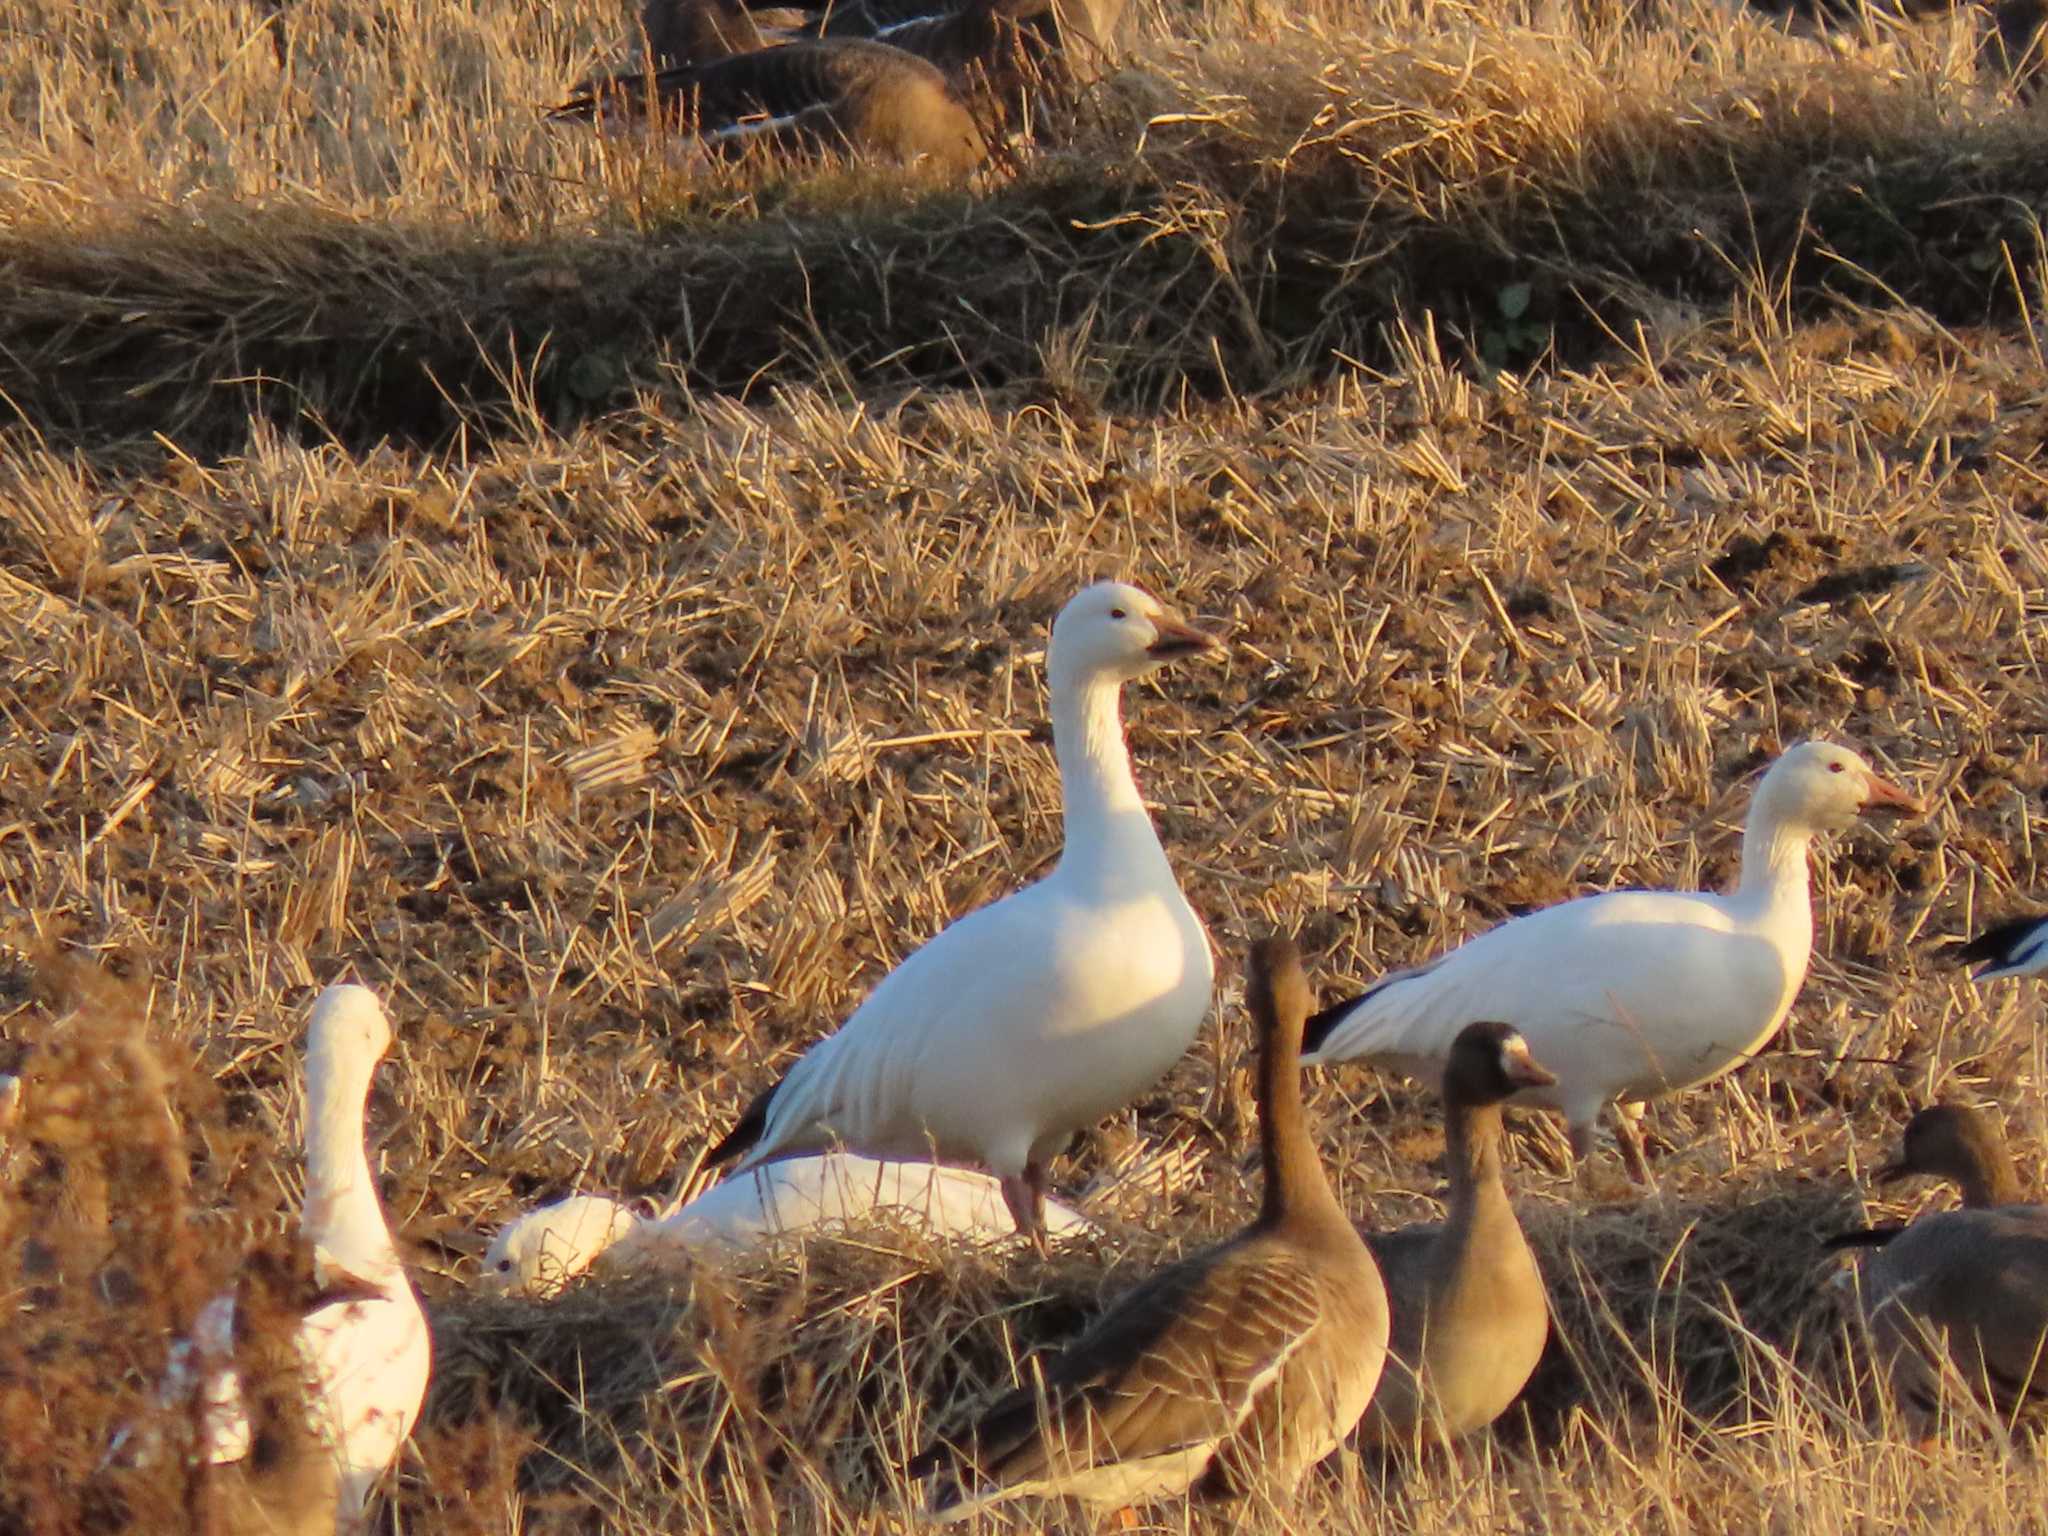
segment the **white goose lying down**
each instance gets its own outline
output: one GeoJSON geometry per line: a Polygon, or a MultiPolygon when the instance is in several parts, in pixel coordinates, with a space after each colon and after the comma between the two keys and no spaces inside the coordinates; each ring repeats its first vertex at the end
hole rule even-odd
{"type": "MultiPolygon", "coordinates": [[[[922,1162],[884,1161],[846,1152],[767,1161],[724,1181],[663,1218],[641,1223],[615,1246],[608,1258],[631,1264],[686,1253],[746,1251],[782,1238],[876,1218],[893,1219],[924,1228],[933,1238],[985,1242],[1016,1230],[999,1180],[984,1172],[922,1162]]],[[[1078,1211],[1052,1199],[1042,1209],[1046,1233],[1055,1239],[1094,1228],[1078,1211]]]]}
{"type": "Polygon", "coordinates": [[[840,1148],[880,1157],[978,1163],[997,1175],[1018,1228],[1042,1241],[1045,1166],[1080,1131],[1126,1104],[1167,1072],[1191,1044],[1208,1007],[1214,967],[1205,929],[1180,891],[1132,775],[1120,717],[1121,687],[1175,658],[1210,650],[1212,639],[1173,620],[1153,597],[1129,585],[1099,582],[1070,600],[1055,620],[1046,662],[1065,820],[1065,848],[1055,869],[1039,882],[956,921],[888,974],[838,1032],[813,1046],[774,1088],[757,1098],[709,1156],[711,1164],[743,1153],[740,1171],[785,1154],[840,1148]]]}
{"type": "Polygon", "coordinates": [[[1586,1157],[1601,1110],[1608,1102],[1641,1102],[1706,1082],[1742,1064],[1776,1032],[1804,980],[1813,939],[1807,850],[1814,836],[1848,828],[1860,814],[1885,811],[1919,814],[1921,805],[1844,746],[1810,741],[1783,753],[1757,785],[1743,839],[1740,881],[1733,892],[1619,891],[1582,897],[1502,923],[1427,964],[1390,974],[1359,997],[1323,1011],[1308,1025],[1305,1059],[1319,1063],[1364,1059],[1416,1077],[1439,1071],[1457,1033],[1472,1020],[1495,1019],[1512,1024],[1558,1081],[1551,1087],[1524,1089],[1512,1102],[1557,1108],[1567,1120],[1575,1155],[1586,1157]]]}
{"type": "MultiPolygon", "coordinates": [[[[998,1179],[983,1172],[920,1162],[890,1162],[837,1152],[778,1159],[732,1177],[663,1216],[640,1202],[626,1203],[599,1196],[576,1196],[538,1208],[500,1228],[486,1255],[477,1285],[488,1293],[549,1297],[602,1257],[609,1268],[668,1261],[687,1256],[740,1253],[783,1239],[882,1217],[922,1227],[935,1239],[988,1240],[1015,1231],[998,1179]]],[[[1094,1228],[1079,1212],[1050,1199],[1045,1208],[1047,1231],[1054,1238],[1094,1228]]]]}
{"type": "Polygon", "coordinates": [[[237,1298],[231,1292],[203,1307],[191,1337],[175,1345],[160,1396],[163,1407],[197,1414],[195,1454],[235,1491],[212,1496],[215,1509],[256,1509],[242,1529],[366,1529],[368,1495],[408,1435],[423,1397],[430,1366],[429,1331],[382,1214],[364,1147],[364,1110],[373,1071],[391,1042],[390,1026],[374,994],[359,986],[334,985],[317,998],[310,1018],[306,1070],[306,1192],[299,1233],[313,1248],[314,1295],[294,1338],[307,1375],[309,1428],[334,1465],[328,1475],[289,1455],[266,1466],[258,1434],[266,1405],[260,1401],[254,1426],[236,1367],[237,1298]],[[284,1524],[278,1500],[294,1497],[278,1476],[297,1486],[330,1488],[334,1523],[284,1524]]]}

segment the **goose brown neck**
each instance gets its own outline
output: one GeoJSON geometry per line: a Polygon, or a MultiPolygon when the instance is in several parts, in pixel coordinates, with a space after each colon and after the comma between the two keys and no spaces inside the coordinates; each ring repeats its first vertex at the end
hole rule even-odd
{"type": "MultiPolygon", "coordinates": [[[[1332,1219],[1349,1228],[1328,1184],[1306,1122],[1299,1059],[1305,1010],[1286,994],[1292,990],[1283,982],[1278,1016],[1261,1018],[1257,1087],[1264,1186],[1260,1222],[1265,1227],[1332,1219]]],[[[1270,999],[1258,1012],[1267,1013],[1274,1006],[1270,999]]]]}

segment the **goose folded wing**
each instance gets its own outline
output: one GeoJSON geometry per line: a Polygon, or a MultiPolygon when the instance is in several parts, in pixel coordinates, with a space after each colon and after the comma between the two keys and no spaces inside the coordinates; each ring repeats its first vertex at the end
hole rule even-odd
{"type": "Polygon", "coordinates": [[[1042,1420],[1037,1388],[1021,1389],[994,1405],[970,1436],[969,1455],[986,1481],[1006,1485],[1059,1479],[1070,1470],[1184,1454],[1205,1456],[1251,1416],[1289,1359],[1315,1331],[1324,1316],[1320,1292],[1308,1267],[1291,1252],[1244,1243],[1168,1268],[1137,1288],[1044,1371],[1042,1420]]]}

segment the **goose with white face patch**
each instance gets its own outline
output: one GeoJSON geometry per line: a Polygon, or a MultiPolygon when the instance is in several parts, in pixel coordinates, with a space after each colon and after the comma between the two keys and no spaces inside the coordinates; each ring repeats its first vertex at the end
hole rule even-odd
{"type": "MultiPolygon", "coordinates": [[[[1512,919],[1423,965],[1388,975],[1360,996],[1325,1010],[1309,1023],[1304,1060],[1312,1062],[1368,1061],[1414,1077],[1439,1072],[1460,1029],[1478,1018],[1509,1022],[1558,1081],[1519,1091],[1511,1102],[1555,1108],[1565,1116],[1576,1156],[1588,1156],[1598,1118],[1607,1103],[1636,1104],[1705,1083],[1745,1062],[1776,1033],[1803,981],[1813,942],[1808,853],[1815,836],[1846,829],[1867,812],[1921,813],[1920,804],[1846,747],[1816,740],[1783,753],[1758,783],[1745,829],[1739,882],[1733,892],[1619,891],[1587,896],[1512,919]]],[[[1648,1177],[1638,1158],[1632,1172],[1648,1177]]]]}
{"type": "Polygon", "coordinates": [[[1017,1227],[1042,1243],[1045,1167],[1078,1132],[1120,1108],[1163,1076],[1190,1046],[1208,1007],[1214,967],[1206,931],[1177,884],[1132,774],[1119,711],[1122,687],[1176,658],[1211,651],[1214,640],[1172,618],[1160,603],[1137,587],[1107,581],[1082,590],[1057,616],[1046,661],[1064,814],[1066,846],[1046,878],[952,924],[887,975],[840,1030],[811,1048],[775,1087],[755,1101],[709,1157],[713,1163],[743,1154],[740,1171],[789,1154],[844,1148],[874,1157],[942,1159],[980,1164],[998,1177],[1017,1227]]]}
{"type": "MultiPolygon", "coordinates": [[[[335,1460],[332,1529],[357,1533],[367,1528],[369,1495],[376,1481],[392,1463],[416,1419],[429,1374],[431,1349],[427,1325],[381,1210],[364,1145],[365,1108],[373,1072],[392,1041],[390,1025],[375,995],[359,985],[332,985],[322,992],[311,1012],[306,1068],[306,1187],[299,1237],[311,1245],[313,1277],[318,1290],[295,1334],[296,1348],[306,1370],[309,1427],[335,1460]]],[[[167,1406],[198,1401],[198,1459],[218,1468],[251,1462],[260,1449],[235,1366],[236,1297],[228,1293],[203,1308],[191,1337],[175,1347],[160,1399],[167,1406]]],[[[222,1473],[249,1484],[252,1465],[222,1473]]]]}

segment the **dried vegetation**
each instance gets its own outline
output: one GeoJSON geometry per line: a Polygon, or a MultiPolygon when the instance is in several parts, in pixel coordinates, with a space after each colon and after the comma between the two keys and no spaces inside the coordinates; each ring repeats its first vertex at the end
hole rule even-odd
{"type": "MultiPolygon", "coordinates": [[[[1976,82],[1960,28],[1838,60],[1714,15],[1499,17],[1448,9],[1204,20],[1193,43],[1158,44],[1016,182],[948,191],[841,167],[688,175],[634,144],[562,137],[528,112],[610,45],[617,18],[595,6],[306,4],[27,8],[40,49],[6,63],[0,389],[22,417],[0,469],[0,1063],[29,1075],[1,1216],[0,1279],[21,1320],[0,1339],[0,1530],[98,1531],[179,1492],[100,1468],[109,1429],[140,1411],[172,1330],[236,1269],[247,1221],[294,1198],[299,1020],[317,984],[351,972],[386,996],[400,1036],[373,1107],[386,1201],[437,1312],[440,1375],[398,1502],[404,1530],[893,1530],[913,1495],[890,1470],[949,1412],[1157,1260],[1244,1218],[1249,1109],[1234,977],[1249,935],[1296,927],[1326,988],[1417,958],[1500,916],[1588,888],[1727,880],[1749,772],[1798,735],[1840,735],[1937,802],[1926,822],[1821,854],[1815,972],[1778,1047],[1726,1082],[1650,1112],[1659,1192],[1574,1190],[1546,1122],[1515,1123],[1514,1172],[1558,1298],[1560,1342],[1517,1421],[1465,1459],[1392,1474],[1348,1459],[1254,1530],[1838,1530],[1946,1521],[2034,1530],[2048,1505],[2038,1463],[1979,1426],[1921,1456],[1897,1443],[1836,1329],[1817,1238],[1858,1216],[1858,1178],[1914,1105],[1939,1093],[2001,1100],[2022,1166],[2048,1134],[2032,989],[1969,990],[1940,965],[1938,942],[2048,890],[2041,864],[2048,395],[2037,345],[2039,120],[1976,82]],[[553,1307],[464,1297],[479,1228],[571,1187],[672,1193],[737,1107],[943,920],[1042,872],[1060,843],[1038,654],[1051,610],[1082,579],[1125,572],[1232,634],[1231,659],[1132,691],[1131,738],[1167,843],[1223,954],[1220,1022],[1161,1089],[1088,1138],[1066,1183],[1150,1145],[1183,1147],[1192,1169],[1067,1255],[941,1255],[887,1232],[653,1290],[587,1285],[553,1307]]],[[[1434,1114],[1420,1089],[1337,1070],[1313,1095],[1343,1196],[1386,1224],[1435,1211],[1434,1114]]]]}

